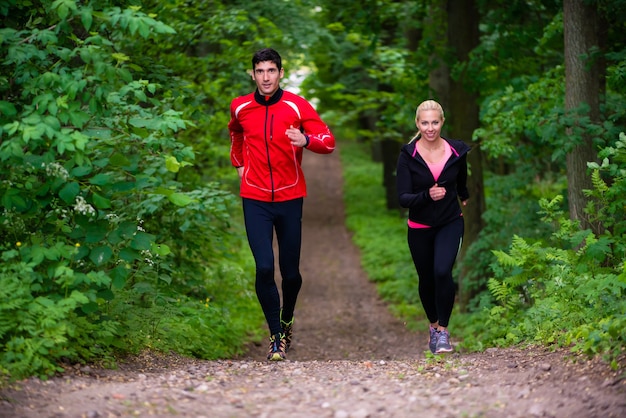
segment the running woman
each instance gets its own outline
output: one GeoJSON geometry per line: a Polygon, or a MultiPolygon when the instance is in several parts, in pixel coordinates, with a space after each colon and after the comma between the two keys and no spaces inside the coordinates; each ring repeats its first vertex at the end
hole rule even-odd
{"type": "Polygon", "coordinates": [[[470,147],[462,141],[442,138],[441,132],[445,119],[441,105],[434,100],[426,100],[417,107],[415,121],[418,131],[414,138],[402,147],[397,164],[397,189],[400,205],[408,209],[408,245],[419,279],[418,287],[420,299],[430,324],[429,329],[429,348],[433,354],[453,352],[448,326],[455,298],[455,287],[452,275],[453,266],[462,243],[464,224],[460,202],[465,206],[469,197],[467,186],[467,157],[470,147]]]}

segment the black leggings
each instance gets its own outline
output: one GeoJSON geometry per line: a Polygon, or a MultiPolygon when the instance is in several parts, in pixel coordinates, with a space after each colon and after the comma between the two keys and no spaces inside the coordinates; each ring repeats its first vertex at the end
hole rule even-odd
{"type": "Polygon", "coordinates": [[[256,263],[256,275],[255,290],[272,336],[283,331],[280,322],[280,297],[274,276],[273,233],[275,229],[278,244],[279,260],[279,266],[282,278],[283,312],[283,319],[288,321],[292,318],[298,296],[302,283],[302,279],[299,269],[301,247],[303,198],[282,202],[265,202],[243,198],[243,207],[245,224],[249,245],[256,263]]]}
{"type": "Polygon", "coordinates": [[[419,279],[419,293],[422,304],[429,321],[433,323],[438,322],[440,326],[447,328],[453,307],[455,296],[455,287],[452,275],[452,269],[461,246],[464,230],[464,218],[460,218],[442,226],[427,228],[408,228],[408,244],[419,279]]]}

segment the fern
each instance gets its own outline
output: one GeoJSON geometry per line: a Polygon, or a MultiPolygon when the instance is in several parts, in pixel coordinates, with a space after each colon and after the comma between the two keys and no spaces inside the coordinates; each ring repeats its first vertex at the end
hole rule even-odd
{"type": "Polygon", "coordinates": [[[616,157],[612,162],[606,159],[601,166],[593,167],[592,180],[593,188],[587,195],[595,199],[595,203],[587,207],[587,213],[592,221],[608,227],[595,233],[590,230],[581,230],[578,223],[568,218],[561,208],[562,196],[540,200],[542,219],[554,227],[553,233],[545,239],[533,242],[515,235],[508,251],[493,251],[496,261],[492,266],[493,276],[488,279],[488,290],[498,305],[489,309],[485,322],[494,327],[502,326],[507,328],[506,332],[492,332],[488,334],[494,344],[505,344],[526,340],[572,347],[573,351],[580,351],[590,354],[605,354],[615,366],[615,358],[622,354],[626,341],[626,246],[622,238],[626,232],[623,197],[626,192],[626,168],[626,136],[621,135],[618,147],[604,153],[616,157]],[[612,182],[605,181],[601,173],[613,175],[612,182]]]}
{"type": "Polygon", "coordinates": [[[503,267],[507,268],[517,267],[521,265],[520,260],[512,255],[500,250],[494,250],[492,252],[496,258],[498,264],[503,267]]]}
{"type": "Polygon", "coordinates": [[[515,306],[515,301],[517,294],[512,287],[507,284],[506,282],[502,282],[492,278],[487,281],[488,289],[499,303],[508,310],[512,310],[515,306]]]}
{"type": "MultiPolygon", "coordinates": [[[[592,171],[591,179],[594,190],[602,196],[606,195],[610,190],[609,186],[606,183],[602,178],[599,168],[592,171]]],[[[587,193],[591,193],[590,191],[586,191],[587,193]]],[[[608,163],[608,159],[606,162],[608,163]]]]}

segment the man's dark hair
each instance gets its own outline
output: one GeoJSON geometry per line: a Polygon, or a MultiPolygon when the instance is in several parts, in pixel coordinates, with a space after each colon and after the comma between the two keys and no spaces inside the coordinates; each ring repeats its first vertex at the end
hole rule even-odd
{"type": "Polygon", "coordinates": [[[278,52],[273,49],[269,48],[265,48],[260,50],[259,50],[253,55],[252,62],[252,69],[254,70],[256,65],[260,62],[269,61],[275,63],[279,71],[282,67],[282,62],[281,57],[278,52]]]}

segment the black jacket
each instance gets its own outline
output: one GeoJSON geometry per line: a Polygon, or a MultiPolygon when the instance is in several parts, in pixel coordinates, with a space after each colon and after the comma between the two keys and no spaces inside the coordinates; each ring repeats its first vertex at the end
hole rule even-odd
{"type": "Polygon", "coordinates": [[[400,206],[409,209],[409,219],[414,222],[435,227],[448,223],[462,215],[459,199],[463,202],[469,198],[469,193],[467,187],[467,154],[470,150],[469,146],[462,141],[443,138],[452,146],[452,155],[446,163],[437,183],[438,185],[446,188],[446,194],[444,199],[434,202],[429,195],[429,189],[436,183],[426,163],[415,149],[417,141],[404,145],[401,150],[397,165],[397,189],[400,206]]]}

